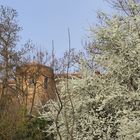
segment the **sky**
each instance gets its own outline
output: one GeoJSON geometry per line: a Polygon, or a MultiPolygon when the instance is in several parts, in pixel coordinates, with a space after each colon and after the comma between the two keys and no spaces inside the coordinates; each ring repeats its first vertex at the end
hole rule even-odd
{"type": "Polygon", "coordinates": [[[112,11],[111,7],[103,0],[0,0],[0,4],[6,6],[8,6],[14,8],[18,13],[18,18],[19,24],[22,28],[22,31],[20,32],[21,38],[21,44],[23,44],[28,40],[30,39],[34,43],[37,48],[38,49],[51,51],[52,47],[52,39],[54,42],[55,53],[60,56],[62,55],[64,51],[68,49],[68,29],[69,27],[71,38],[71,47],[77,49],[75,50],[79,50],[83,48],[83,45],[89,34],[89,26],[93,25],[97,23],[98,23],[96,16],[97,11],[101,10],[107,13],[111,13],[112,11]]]}

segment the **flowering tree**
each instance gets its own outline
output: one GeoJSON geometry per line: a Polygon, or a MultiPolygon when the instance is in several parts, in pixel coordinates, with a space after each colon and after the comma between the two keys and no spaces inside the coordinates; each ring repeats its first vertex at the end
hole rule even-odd
{"type": "Polygon", "coordinates": [[[86,62],[82,61],[81,72],[82,77],[81,79],[74,77],[71,79],[64,80],[58,85],[59,93],[61,98],[61,102],[55,102],[51,101],[45,105],[47,105],[48,111],[45,111],[42,115],[45,119],[53,121],[51,125],[46,128],[49,134],[54,134],[55,139],[68,140],[128,140],[132,139],[135,140],[140,139],[140,28],[139,3],[133,0],[129,0],[126,4],[129,9],[129,14],[109,16],[102,12],[98,13],[100,20],[102,21],[100,25],[96,26],[96,28],[91,28],[91,33],[92,43],[86,48],[96,64],[100,64],[98,65],[105,70],[104,74],[97,74],[87,67],[85,66],[86,62]]]}

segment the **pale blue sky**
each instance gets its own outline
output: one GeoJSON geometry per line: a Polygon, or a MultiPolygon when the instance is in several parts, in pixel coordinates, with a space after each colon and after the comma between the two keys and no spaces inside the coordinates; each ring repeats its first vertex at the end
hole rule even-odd
{"type": "Polygon", "coordinates": [[[51,44],[52,40],[54,40],[55,48],[57,55],[61,55],[68,47],[68,35],[67,31],[68,27],[70,28],[71,36],[72,47],[77,49],[81,49],[83,47],[81,42],[86,39],[86,35],[88,35],[88,31],[89,25],[97,23],[96,14],[97,11],[100,10],[110,13],[112,11],[108,4],[103,0],[0,0],[0,4],[5,6],[9,6],[17,10],[18,14],[18,18],[20,26],[22,26],[23,29],[21,33],[22,38],[21,42],[24,42],[30,39],[36,44],[38,48],[40,47],[44,49],[45,48],[49,50],[51,50],[51,44]]]}

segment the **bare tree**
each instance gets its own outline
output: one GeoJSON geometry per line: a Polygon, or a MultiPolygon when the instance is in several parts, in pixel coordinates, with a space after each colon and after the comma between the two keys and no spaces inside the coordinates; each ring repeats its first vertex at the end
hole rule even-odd
{"type": "Polygon", "coordinates": [[[0,73],[2,85],[1,96],[0,104],[2,102],[2,98],[8,94],[8,80],[12,78],[13,73],[13,69],[15,68],[16,61],[20,60],[19,59],[18,53],[15,50],[18,40],[19,42],[19,37],[18,33],[21,29],[18,24],[16,20],[17,14],[17,13],[14,9],[7,7],[1,6],[0,9],[0,66],[1,64],[0,73]]]}

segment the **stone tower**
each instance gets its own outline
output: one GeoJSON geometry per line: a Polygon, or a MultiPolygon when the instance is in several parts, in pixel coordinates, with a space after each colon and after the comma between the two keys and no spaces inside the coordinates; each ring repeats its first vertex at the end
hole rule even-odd
{"type": "Polygon", "coordinates": [[[31,63],[25,64],[17,68],[16,72],[17,82],[18,87],[20,91],[20,100],[26,107],[28,111],[28,112],[32,113],[34,106],[37,106],[45,104],[49,99],[56,99],[55,88],[55,83],[53,69],[47,66],[33,62],[34,63],[31,63]]]}

